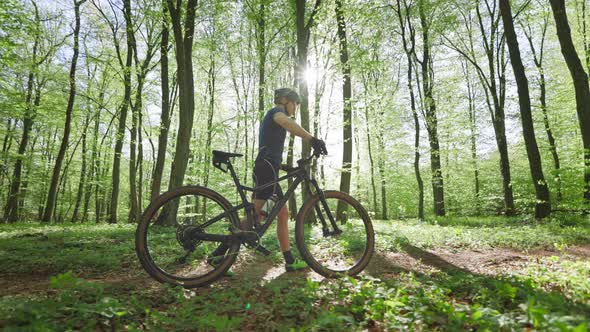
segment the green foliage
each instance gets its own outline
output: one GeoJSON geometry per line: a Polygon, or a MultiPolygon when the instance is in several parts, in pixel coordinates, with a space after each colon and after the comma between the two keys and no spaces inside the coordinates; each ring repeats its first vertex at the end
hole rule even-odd
{"type": "MultiPolygon", "coordinates": [[[[222,280],[207,288],[189,290],[158,284],[150,280],[141,269],[133,252],[133,226],[81,225],[63,227],[34,224],[0,225],[0,257],[11,284],[27,283],[35,292],[4,296],[0,301],[0,327],[9,330],[158,330],[181,331],[191,329],[225,331],[261,329],[304,331],[315,330],[328,331],[380,329],[385,330],[426,330],[455,331],[459,330],[504,331],[527,329],[554,331],[588,331],[587,318],[590,311],[590,266],[586,258],[576,256],[576,244],[588,243],[590,225],[582,219],[558,220],[542,223],[516,218],[441,218],[425,223],[410,221],[376,222],[377,257],[362,277],[318,281],[300,273],[279,275],[270,280],[260,279],[266,272],[258,264],[239,263],[235,277],[222,280]],[[508,247],[524,250],[552,249],[555,255],[525,259],[518,268],[502,272],[490,269],[489,273],[479,274],[449,263],[438,255],[439,251],[466,250],[484,250],[491,247],[508,247]],[[394,259],[379,263],[393,251],[416,258],[429,269],[406,269],[394,259]],[[47,283],[26,279],[32,271],[43,271],[49,275],[47,283]],[[553,243],[545,233],[553,233],[553,243]],[[105,264],[97,263],[99,255],[105,264]],[[377,273],[371,266],[383,270],[377,273]],[[21,260],[14,260],[22,252],[21,260]]],[[[266,236],[263,244],[278,253],[272,258],[266,258],[274,265],[283,265],[274,236],[266,236]]]]}
{"type": "Polygon", "coordinates": [[[380,247],[398,251],[399,245],[408,242],[424,248],[437,248],[443,246],[474,249],[481,248],[504,247],[526,249],[539,247],[550,248],[557,248],[561,245],[571,245],[588,243],[590,239],[590,223],[582,218],[565,217],[543,222],[539,222],[529,219],[520,217],[508,218],[486,217],[467,217],[461,218],[447,217],[434,219],[426,223],[415,220],[393,221],[376,224],[375,230],[386,236],[376,238],[380,247]]]}
{"type": "MultiPolygon", "coordinates": [[[[393,271],[366,274],[363,278],[320,282],[298,275],[281,275],[271,280],[228,280],[204,289],[190,291],[149,284],[134,255],[134,225],[68,224],[78,198],[88,193],[87,220],[103,221],[110,208],[118,209],[123,222],[129,211],[129,134],[124,135],[119,206],[109,207],[115,129],[123,97],[122,72],[117,55],[127,51],[123,13],[88,2],[82,13],[81,54],[76,85],[79,94],[74,107],[72,134],[60,182],[55,224],[24,223],[0,226],[0,257],[2,276],[18,285],[20,277],[33,284],[49,280],[49,289],[0,299],[0,328],[28,330],[252,330],[262,326],[270,330],[524,330],[586,331],[590,293],[588,261],[573,255],[571,251],[590,242],[590,219],[557,212],[578,213],[582,206],[582,148],[571,77],[560,53],[550,16],[545,51],[548,117],[561,163],[561,202],[557,202],[555,171],[540,112],[533,114],[554,212],[552,218],[538,222],[529,217],[536,202],[520,128],[516,97],[511,90],[512,76],[508,71],[505,112],[508,147],[517,218],[491,217],[502,213],[504,205],[498,155],[483,87],[470,63],[477,155],[472,160],[465,76],[460,62],[466,61],[446,44],[468,42],[467,19],[476,22],[475,2],[419,1],[412,3],[424,6],[432,40],[434,98],[436,102],[447,212],[451,217],[414,221],[417,210],[417,186],[412,162],[416,152],[420,153],[427,217],[432,208],[431,176],[422,97],[416,89],[421,128],[419,151],[414,151],[414,131],[397,14],[389,4],[381,1],[343,1],[352,72],[354,145],[352,194],[367,207],[372,218],[379,218],[382,185],[390,217],[404,220],[376,221],[378,255],[396,254],[420,261],[428,269],[406,270],[396,264],[386,267],[393,271]],[[523,256],[538,250],[551,251],[551,256],[525,259],[519,269],[478,274],[444,263],[438,252],[493,250],[497,248],[524,251],[523,256]],[[78,190],[82,165],[82,131],[86,115],[91,115],[86,138],[87,185],[78,190]],[[480,195],[475,195],[474,170],[479,172],[480,195]]],[[[298,85],[292,72],[297,58],[295,2],[256,0],[232,2],[199,1],[193,49],[195,118],[185,184],[206,184],[235,203],[238,198],[232,179],[211,167],[211,148],[246,153],[233,164],[246,185],[251,184],[251,167],[257,152],[260,96],[265,109],[272,106],[271,94],[274,87],[298,85]],[[265,69],[265,85],[259,86],[261,69],[265,69]]],[[[0,206],[3,212],[17,159],[23,161],[19,220],[36,220],[44,207],[51,172],[61,138],[67,99],[72,9],[38,0],[40,22],[36,22],[31,1],[0,1],[0,146],[0,206]],[[26,153],[17,154],[27,109],[35,115],[26,153]],[[29,73],[33,74],[33,100],[39,91],[39,107],[26,100],[29,73]],[[40,39],[35,60],[31,46],[38,33],[40,39]]],[[[340,177],[341,79],[333,2],[322,1],[310,31],[308,55],[309,69],[317,74],[316,82],[308,82],[310,121],[332,151],[318,163],[326,189],[337,188],[340,177]]],[[[140,128],[143,160],[137,161],[144,177],[138,180],[143,208],[147,205],[159,130],[160,84],[156,54],[144,85],[140,128]]],[[[133,0],[132,7],[139,63],[150,35],[159,37],[162,17],[160,1],[133,0]]],[[[585,24],[579,1],[567,2],[575,42],[581,58],[587,58],[585,24]]],[[[179,117],[178,103],[174,101],[162,186],[165,191],[174,154],[179,117]]],[[[519,15],[533,25],[531,33],[538,43],[542,13],[550,11],[547,3],[535,1],[519,15]]],[[[535,111],[540,111],[538,77],[528,48],[521,45],[535,111]]],[[[261,243],[274,254],[267,259],[275,265],[283,264],[276,238],[267,235],[261,243]]],[[[486,60],[477,25],[473,25],[474,57],[482,66],[486,60]]],[[[417,10],[414,6],[409,18],[414,26],[418,51],[423,38],[417,10]]],[[[169,51],[171,89],[177,80],[174,46],[169,51]]],[[[307,0],[305,21],[309,20],[316,1],[307,0]]],[[[480,2],[484,22],[489,23],[484,2],[480,2]]],[[[296,140],[294,159],[299,158],[300,140],[296,140]]],[[[132,75],[132,96],[136,95],[136,75],[132,75]]],[[[413,79],[423,79],[417,71],[413,79]]]]}
{"type": "Polygon", "coordinates": [[[28,271],[36,271],[43,274],[52,274],[60,271],[89,272],[118,271],[136,259],[132,242],[135,229],[133,225],[123,225],[116,227],[105,225],[92,225],[50,226],[42,224],[17,224],[15,225],[1,225],[0,230],[0,259],[3,263],[3,270],[12,273],[24,273],[28,271]],[[109,256],[103,253],[110,252],[109,256]]]}
{"type": "Polygon", "coordinates": [[[8,318],[5,324],[10,327],[27,330],[41,331],[58,330],[86,330],[100,328],[118,329],[122,317],[129,314],[129,308],[116,299],[106,294],[107,290],[103,284],[90,282],[73,276],[70,271],[50,278],[50,284],[52,288],[57,290],[57,296],[44,299],[38,299],[28,302],[15,302],[10,299],[2,300],[0,308],[8,318]]]}

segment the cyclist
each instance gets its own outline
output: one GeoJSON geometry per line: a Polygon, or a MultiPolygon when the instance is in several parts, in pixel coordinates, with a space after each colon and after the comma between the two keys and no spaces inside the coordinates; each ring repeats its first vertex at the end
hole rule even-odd
{"type": "MultiPolygon", "coordinates": [[[[315,151],[321,154],[327,154],[326,146],[323,140],[314,137],[307,131],[297,124],[293,118],[296,114],[300,101],[300,97],[294,90],[287,88],[281,88],[274,91],[274,107],[266,113],[260,125],[259,132],[259,148],[253,171],[253,178],[256,186],[260,186],[277,180],[279,170],[281,165],[284,146],[287,131],[292,134],[301,138],[312,146],[315,151]]],[[[279,245],[285,260],[285,267],[287,272],[295,271],[306,267],[306,263],[294,259],[290,250],[288,231],[289,210],[285,204],[278,213],[277,234],[279,245]]],[[[281,187],[278,183],[271,187],[254,193],[254,204],[256,212],[261,219],[262,215],[262,208],[269,199],[276,200],[282,198],[283,194],[281,187]]],[[[222,257],[227,250],[226,246],[222,245],[213,252],[213,257],[222,257]]],[[[215,260],[209,262],[214,264],[215,260]]]]}

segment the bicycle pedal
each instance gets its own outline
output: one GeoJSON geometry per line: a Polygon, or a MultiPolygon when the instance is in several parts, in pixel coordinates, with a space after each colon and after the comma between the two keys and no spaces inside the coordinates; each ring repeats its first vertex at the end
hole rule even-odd
{"type": "Polygon", "coordinates": [[[260,253],[265,256],[268,256],[272,253],[269,250],[260,245],[257,245],[254,249],[260,253]]]}

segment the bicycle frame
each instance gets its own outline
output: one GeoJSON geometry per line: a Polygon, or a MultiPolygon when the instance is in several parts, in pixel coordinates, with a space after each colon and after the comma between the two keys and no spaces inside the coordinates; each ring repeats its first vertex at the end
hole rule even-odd
{"type": "Polygon", "coordinates": [[[233,179],[241,199],[243,203],[236,207],[239,211],[243,206],[246,210],[246,216],[250,225],[253,225],[256,219],[254,207],[254,204],[247,199],[246,192],[255,192],[266,189],[292,177],[294,180],[287,189],[282,198],[277,201],[269,213],[266,217],[264,222],[257,231],[259,237],[263,236],[279,213],[281,209],[293,195],[298,186],[303,182],[307,182],[313,186],[316,192],[320,192],[319,187],[316,180],[310,178],[306,168],[302,165],[293,171],[279,178],[275,181],[253,188],[245,186],[240,183],[239,178],[230,162],[228,168],[233,179]]]}
{"type": "MultiPolygon", "coordinates": [[[[230,161],[227,162],[227,168],[229,171],[240,196],[242,203],[233,207],[227,212],[214,217],[199,227],[204,228],[224,218],[228,213],[233,214],[242,209],[246,209],[246,217],[250,225],[254,225],[255,218],[255,213],[254,204],[247,200],[246,191],[254,192],[268,188],[290,178],[294,178],[293,182],[288,188],[282,198],[277,201],[265,220],[261,227],[254,231],[258,238],[262,237],[266,232],[282,208],[292,196],[294,192],[301,182],[307,183],[311,195],[311,187],[320,195],[320,201],[328,217],[330,224],[334,230],[330,232],[328,224],[325,219],[318,204],[315,205],[316,212],[321,222],[324,236],[336,235],[341,233],[323,195],[323,191],[319,187],[317,181],[309,176],[308,169],[308,164],[314,156],[309,157],[298,161],[298,167],[279,178],[276,181],[253,188],[242,185],[230,161]]],[[[228,235],[217,235],[198,232],[192,235],[197,239],[204,240],[220,241],[235,240],[236,236],[228,235]]],[[[244,243],[252,240],[254,238],[249,238],[237,236],[239,240],[244,243]]],[[[245,233],[252,233],[252,231],[244,232],[245,233]]]]}

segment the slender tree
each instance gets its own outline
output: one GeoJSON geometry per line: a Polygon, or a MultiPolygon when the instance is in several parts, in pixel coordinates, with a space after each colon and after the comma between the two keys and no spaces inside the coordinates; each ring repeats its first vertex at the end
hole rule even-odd
{"type": "Polygon", "coordinates": [[[266,79],[266,63],[268,54],[266,41],[267,37],[266,33],[267,17],[267,9],[268,5],[267,0],[259,0],[256,18],[255,32],[258,57],[258,116],[259,120],[262,120],[265,110],[266,79]]]}
{"type": "Polygon", "coordinates": [[[554,166],[554,170],[553,174],[556,191],[556,203],[560,202],[562,198],[561,183],[561,164],[557,149],[555,138],[549,120],[547,102],[546,81],[544,63],[545,40],[549,21],[549,11],[543,10],[540,35],[541,35],[540,43],[537,49],[533,40],[533,33],[530,22],[528,21],[524,24],[521,23],[523,31],[528,41],[536,68],[539,75],[539,85],[540,93],[539,100],[542,113],[544,126],[548,141],[550,150],[553,160],[554,166]]]}
{"type": "Polygon", "coordinates": [[[477,155],[477,150],[476,137],[477,127],[475,103],[476,98],[475,91],[471,78],[468,61],[462,61],[461,64],[463,72],[465,77],[467,89],[468,108],[469,118],[470,139],[471,157],[473,165],[474,179],[475,210],[479,215],[480,207],[480,190],[479,169],[477,155]]]}
{"type": "Polygon", "coordinates": [[[439,137],[438,132],[438,122],[436,105],[433,93],[434,75],[430,36],[432,13],[427,13],[427,5],[424,0],[419,0],[418,5],[418,9],[422,33],[422,60],[418,60],[421,68],[422,74],[423,105],[425,112],[425,121],[429,139],[432,180],[434,207],[434,212],[436,216],[445,216],[444,187],[441,162],[439,137]]]}
{"type": "Polygon", "coordinates": [[[170,126],[170,100],[171,96],[170,92],[168,54],[169,40],[169,17],[166,3],[163,0],[162,8],[163,12],[162,19],[162,30],[160,42],[160,68],[161,90],[161,113],[158,140],[157,158],[152,176],[151,195],[150,195],[152,201],[160,194],[163,170],[164,169],[168,139],[168,133],[170,126]]]}
{"type": "Polygon", "coordinates": [[[377,140],[379,148],[380,154],[379,152],[378,166],[381,182],[381,219],[386,221],[389,217],[387,198],[387,192],[386,185],[387,181],[385,171],[385,150],[383,134],[383,130],[382,126],[378,126],[377,135],[378,140],[377,140]]]}
{"type": "Polygon", "coordinates": [[[85,184],[87,175],[87,135],[88,129],[90,122],[91,116],[89,110],[85,116],[82,135],[82,163],[80,173],[80,177],[76,196],[76,200],[74,210],[71,221],[74,222],[78,221],[79,211],[80,206],[82,201],[83,193],[86,188],[85,184]]]}
{"type": "MultiPolygon", "coordinates": [[[[364,113],[365,127],[367,142],[367,147],[369,158],[369,165],[371,176],[371,184],[373,203],[373,209],[377,215],[378,214],[379,206],[377,203],[377,191],[375,181],[375,164],[373,154],[373,150],[371,147],[371,129],[369,111],[369,103],[367,100],[365,103],[364,113]]],[[[365,96],[367,93],[367,84],[365,84],[365,96]]]]}
{"type": "MultiPolygon", "coordinates": [[[[308,55],[311,30],[315,23],[315,19],[321,4],[321,0],[316,0],[306,22],[306,0],[295,0],[296,13],[297,43],[297,63],[295,67],[295,78],[298,86],[301,99],[301,103],[299,111],[301,122],[301,127],[310,132],[309,109],[309,83],[306,78],[305,73],[308,68],[308,55]]],[[[311,147],[307,142],[302,142],[302,158],[306,158],[310,155],[311,147]]],[[[303,191],[303,201],[307,200],[309,193],[309,188],[305,187],[303,191]]]]}
{"type": "Polygon", "coordinates": [[[535,214],[536,218],[544,218],[549,216],[551,211],[549,193],[542,169],[541,159],[534,131],[528,82],[525,70],[521,57],[509,0],[499,0],[500,4],[500,11],[504,26],[505,35],[509,50],[511,62],[516,81],[519,98],[520,110],[523,133],[529,164],[531,175],[535,189],[536,197],[535,214]]]}
{"type": "Polygon", "coordinates": [[[223,36],[220,30],[218,17],[219,13],[218,9],[213,9],[210,20],[209,25],[206,29],[206,36],[210,42],[208,45],[207,55],[208,61],[206,89],[208,97],[207,114],[207,121],[204,157],[204,168],[205,166],[203,185],[208,186],[210,174],[210,154],[213,137],[213,119],[215,112],[216,96],[217,88],[218,63],[216,60],[216,55],[219,51],[218,45],[219,43],[219,39],[223,36]]]}
{"type": "Polygon", "coordinates": [[[406,0],[403,0],[403,8],[401,0],[397,0],[397,5],[396,10],[400,26],[400,30],[402,42],[407,60],[407,81],[410,98],[410,106],[413,116],[415,133],[414,138],[414,170],[418,187],[418,218],[424,221],[424,196],[423,181],[420,172],[419,164],[420,160],[420,154],[419,150],[420,144],[420,124],[416,107],[416,101],[413,84],[413,59],[415,55],[415,30],[411,21],[411,7],[407,4],[406,0]]]}
{"type": "MultiPolygon", "coordinates": [[[[343,83],[342,81],[343,96],[343,151],[342,168],[340,186],[340,191],[347,193],[351,192],[350,191],[352,161],[352,110],[351,99],[352,95],[351,68],[349,61],[348,47],[346,33],[346,22],[344,17],[344,13],[342,0],[336,0],[336,4],[335,8],[337,23],[337,33],[339,42],[340,56],[340,62],[342,69],[343,83]]],[[[346,212],[346,206],[339,201],[337,212],[338,219],[342,220],[346,212]]]]}
{"type": "MultiPolygon", "coordinates": [[[[130,194],[130,210],[128,220],[130,223],[139,222],[141,213],[142,189],[141,163],[143,156],[143,146],[141,136],[143,101],[143,93],[146,77],[151,69],[151,61],[157,50],[158,38],[154,27],[148,19],[145,24],[145,55],[144,59],[140,60],[138,54],[138,45],[134,30],[130,31],[131,33],[136,79],[135,98],[131,108],[132,114],[132,124],[130,132],[131,139],[130,144],[129,174],[130,194]]],[[[126,15],[126,20],[130,26],[133,26],[130,6],[125,9],[126,15]]]]}
{"type": "Polygon", "coordinates": [[[572,38],[567,16],[564,0],[550,0],[562,54],[570,72],[573,82],[576,96],[577,112],[581,133],[584,151],[584,197],[586,209],[590,209],[590,90],[587,73],[586,73],[575,48],[572,38]]]}
{"type": "MultiPolygon", "coordinates": [[[[175,55],[177,66],[177,72],[179,91],[179,124],[174,157],[172,163],[168,191],[182,186],[187,168],[190,150],[190,141],[192,133],[194,114],[194,87],[192,53],[193,47],[193,39],[195,27],[195,19],[197,0],[188,0],[184,9],[180,0],[175,3],[171,0],[167,0],[168,10],[170,14],[175,43],[175,55]],[[183,23],[182,16],[183,11],[185,14],[183,23]]],[[[174,218],[177,208],[176,206],[166,206],[167,210],[163,211],[159,222],[168,224],[175,223],[174,218]]]]}
{"type": "MultiPolygon", "coordinates": [[[[244,64],[244,56],[249,52],[238,52],[241,66],[239,66],[241,70],[238,74],[237,66],[232,58],[232,54],[228,55],[228,60],[232,84],[233,87],[236,94],[236,100],[238,111],[237,119],[238,123],[236,131],[237,135],[236,140],[236,144],[234,150],[237,150],[239,144],[243,139],[244,149],[244,181],[247,181],[248,177],[248,173],[250,156],[250,119],[251,117],[248,110],[250,103],[249,104],[250,99],[249,88],[251,84],[251,78],[249,75],[245,75],[244,70],[248,69],[250,66],[244,64]]],[[[250,45],[249,41],[247,44],[250,45]]]]}
{"type": "Polygon", "coordinates": [[[65,156],[69,141],[74,103],[76,95],[76,71],[79,52],[80,13],[80,7],[86,0],[74,1],[75,19],[73,54],[70,69],[69,79],[70,89],[66,113],[66,117],[62,139],[59,151],[57,156],[49,189],[44,213],[43,216],[42,221],[47,222],[51,221],[55,205],[59,179],[62,165],[65,156]]]}
{"type": "Polygon", "coordinates": [[[29,140],[29,136],[32,128],[35,110],[32,103],[35,74],[39,65],[37,57],[38,50],[41,37],[41,29],[39,11],[36,2],[32,1],[35,17],[34,41],[32,51],[31,67],[28,74],[25,102],[26,107],[23,122],[23,128],[18,150],[18,154],[13,171],[12,181],[8,195],[7,204],[5,208],[4,217],[5,221],[10,222],[15,222],[18,218],[18,196],[20,192],[22,168],[23,161],[29,140]]]}
{"type": "Polygon", "coordinates": [[[485,93],[485,98],[492,121],[497,146],[500,157],[500,169],[504,198],[504,213],[511,216],[515,213],[513,192],[506,134],[505,112],[506,90],[506,70],[507,62],[505,58],[505,41],[500,28],[500,16],[496,0],[476,0],[475,9],[475,18],[480,34],[479,39],[487,60],[487,72],[484,65],[480,65],[475,50],[475,37],[471,23],[473,19],[471,15],[471,7],[467,7],[467,14],[463,8],[458,8],[468,33],[467,38],[459,38],[455,41],[443,35],[447,44],[460,54],[474,66],[485,93]]]}
{"type": "MultiPolygon", "coordinates": [[[[22,181],[23,163],[26,157],[31,133],[37,113],[37,109],[40,104],[41,92],[47,80],[39,75],[41,66],[48,62],[65,40],[57,41],[51,41],[45,50],[41,49],[43,36],[42,21],[36,1],[32,1],[34,12],[33,43],[30,64],[28,71],[25,98],[25,108],[22,123],[22,133],[17,152],[18,156],[16,159],[6,205],[4,212],[4,219],[9,222],[14,222],[18,220],[19,216],[19,204],[18,204],[22,181]]],[[[9,151],[11,141],[6,142],[3,147],[4,151],[9,151]]]]}
{"type": "MultiPolygon", "coordinates": [[[[324,37],[320,45],[318,45],[318,38],[313,38],[313,47],[315,56],[314,62],[317,67],[319,67],[321,59],[325,59],[322,69],[322,75],[314,75],[314,94],[313,115],[313,137],[321,137],[320,106],[321,100],[326,88],[327,74],[328,68],[331,64],[330,57],[332,49],[327,43],[327,37],[324,37]]],[[[312,166],[312,173],[318,175],[318,160],[314,159],[312,166]]]]}
{"type": "Polygon", "coordinates": [[[590,72],[590,47],[588,39],[587,22],[587,1],[583,0],[576,0],[572,2],[574,2],[575,6],[575,10],[577,14],[578,31],[582,37],[586,70],[588,72],[590,72]]]}
{"type": "MultiPolygon", "coordinates": [[[[120,43],[118,35],[119,25],[117,18],[116,6],[109,0],[108,3],[115,17],[114,22],[111,21],[100,5],[93,0],[93,3],[110,28],[112,35],[113,42],[119,66],[122,72],[124,89],[124,95],[118,110],[118,123],[115,135],[115,145],[113,157],[109,206],[107,208],[109,223],[117,223],[120,187],[121,167],[121,159],[125,135],[127,115],[131,102],[132,87],[131,86],[131,75],[133,60],[133,28],[131,20],[131,5],[130,0],[124,0],[122,9],[126,24],[126,52],[125,61],[123,61],[120,43]]],[[[99,210],[103,207],[99,205],[99,210]]]]}

